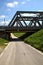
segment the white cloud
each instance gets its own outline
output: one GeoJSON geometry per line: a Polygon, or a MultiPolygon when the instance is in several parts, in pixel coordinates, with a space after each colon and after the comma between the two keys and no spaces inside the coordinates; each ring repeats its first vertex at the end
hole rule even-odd
{"type": "Polygon", "coordinates": [[[8,8],[9,7],[13,7],[14,6],[13,3],[7,3],[8,8]]]}
{"type": "Polygon", "coordinates": [[[36,18],[37,14],[31,14],[23,13],[25,14],[21,14],[21,16],[35,16],[36,18]]]}
{"type": "Polygon", "coordinates": [[[7,16],[4,15],[0,15],[0,18],[5,18],[7,16]]]}
{"type": "Polygon", "coordinates": [[[25,4],[27,2],[24,1],[22,2],[21,3],[21,4],[25,4]]]}
{"type": "Polygon", "coordinates": [[[14,5],[18,5],[18,2],[16,1],[15,0],[14,5]]]}
{"type": "Polygon", "coordinates": [[[17,6],[18,4],[18,2],[16,1],[12,2],[7,3],[7,7],[12,7],[10,8],[17,6]]]}
{"type": "Polygon", "coordinates": [[[21,4],[23,5],[30,1],[31,0],[25,0],[27,1],[22,1],[21,4]]]}
{"type": "Polygon", "coordinates": [[[43,10],[37,10],[39,11],[43,11],[43,10]]]}
{"type": "Polygon", "coordinates": [[[2,21],[0,22],[0,26],[5,26],[9,24],[10,20],[8,21],[2,21]]]}

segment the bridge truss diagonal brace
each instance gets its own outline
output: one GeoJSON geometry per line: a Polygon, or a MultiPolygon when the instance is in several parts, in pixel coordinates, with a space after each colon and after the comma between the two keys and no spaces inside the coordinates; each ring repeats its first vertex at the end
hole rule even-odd
{"type": "Polygon", "coordinates": [[[20,27],[24,27],[23,26],[20,20],[17,21],[17,26],[19,23],[20,27]]]}
{"type": "Polygon", "coordinates": [[[43,26],[43,19],[42,21],[42,28],[43,26]]]}
{"type": "Polygon", "coordinates": [[[31,27],[33,23],[33,20],[31,20],[28,26],[31,27]]]}
{"type": "Polygon", "coordinates": [[[22,19],[20,13],[19,14],[20,18],[21,18],[25,25],[27,28],[27,26],[26,22],[22,19]]]}
{"type": "Polygon", "coordinates": [[[15,22],[15,20],[17,16],[17,11],[8,25],[9,26],[13,26],[15,22]]]}
{"type": "Polygon", "coordinates": [[[42,26],[37,18],[36,23],[38,23],[40,27],[42,26]]]}

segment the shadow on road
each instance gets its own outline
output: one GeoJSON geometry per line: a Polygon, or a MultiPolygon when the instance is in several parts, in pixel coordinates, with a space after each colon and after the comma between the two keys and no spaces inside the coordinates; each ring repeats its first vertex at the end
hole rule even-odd
{"type": "Polygon", "coordinates": [[[17,38],[11,38],[10,41],[23,41],[21,39],[17,38]]]}
{"type": "Polygon", "coordinates": [[[17,38],[15,37],[10,39],[10,41],[25,41],[23,40],[34,33],[35,32],[29,32],[31,33],[28,32],[23,35],[17,38]]]}

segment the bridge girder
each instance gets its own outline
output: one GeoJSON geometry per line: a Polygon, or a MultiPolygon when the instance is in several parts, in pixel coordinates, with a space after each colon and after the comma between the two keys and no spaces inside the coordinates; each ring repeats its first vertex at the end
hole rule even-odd
{"type": "Polygon", "coordinates": [[[43,27],[43,12],[33,11],[17,11],[13,18],[12,19],[8,26],[11,27],[13,27],[15,25],[15,27],[24,27],[23,24],[25,24],[25,27],[29,27],[30,26],[31,27],[34,22],[34,26],[37,27],[36,24],[38,23],[39,26],[43,27]],[[24,13],[27,14],[31,15],[32,14],[37,15],[35,16],[21,16],[25,14],[24,13]],[[26,21],[30,21],[29,25],[27,25],[26,21]],[[40,21],[42,21],[42,25],[41,26],[40,21]],[[14,24],[16,23],[16,25],[14,24]],[[23,23],[22,24],[22,22],[23,22],[23,23]]]}

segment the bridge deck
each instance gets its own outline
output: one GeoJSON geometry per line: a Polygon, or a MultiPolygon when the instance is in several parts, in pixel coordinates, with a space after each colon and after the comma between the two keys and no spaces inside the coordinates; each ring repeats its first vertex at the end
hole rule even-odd
{"type": "Polygon", "coordinates": [[[35,32],[41,29],[43,28],[41,27],[12,27],[4,26],[0,26],[0,32],[35,32]]]}

